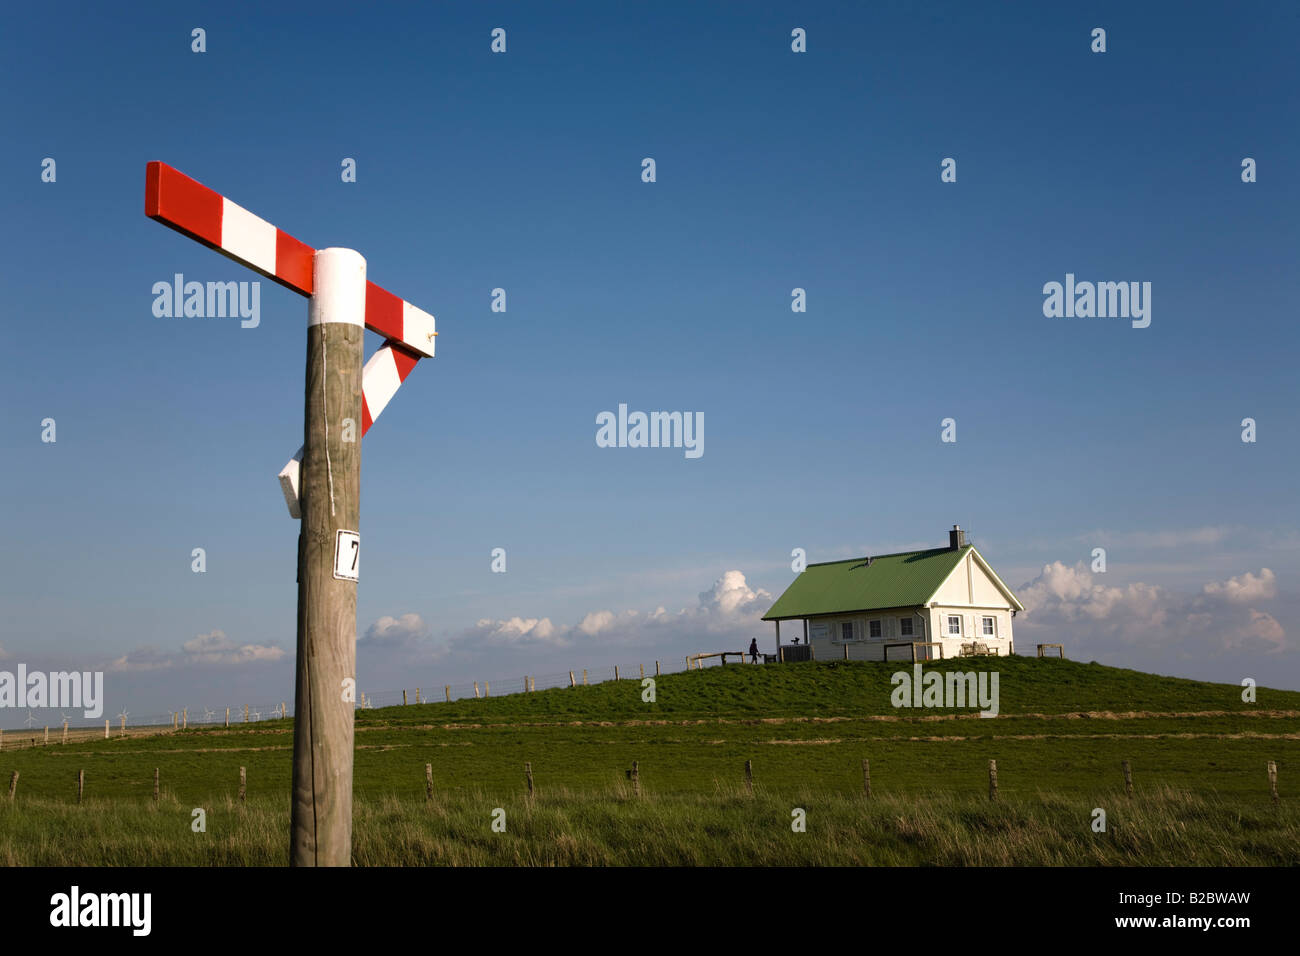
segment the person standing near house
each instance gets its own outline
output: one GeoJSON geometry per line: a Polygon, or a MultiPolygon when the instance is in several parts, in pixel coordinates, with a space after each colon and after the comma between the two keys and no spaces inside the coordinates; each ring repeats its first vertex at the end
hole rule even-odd
{"type": "Polygon", "coordinates": [[[749,649],[749,653],[751,658],[751,663],[757,663],[758,655],[758,647],[756,638],[752,638],[749,649]]]}

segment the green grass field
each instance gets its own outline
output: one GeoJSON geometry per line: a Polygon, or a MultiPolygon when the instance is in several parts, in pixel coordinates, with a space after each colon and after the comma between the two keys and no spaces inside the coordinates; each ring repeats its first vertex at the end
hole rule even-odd
{"type": "MultiPolygon", "coordinates": [[[[822,662],[763,667],[731,666],[661,676],[654,703],[644,702],[639,679],[483,699],[357,712],[355,859],[358,864],[486,863],[969,863],[1300,864],[1300,822],[1288,793],[1300,762],[1300,693],[1260,688],[1254,704],[1241,701],[1241,687],[1167,678],[1064,660],[1011,658],[926,663],[929,670],[997,670],[1001,715],[892,707],[890,675],[911,665],[822,662]],[[1265,770],[1270,759],[1278,764],[1282,805],[1273,807],[1265,770]],[[988,760],[998,761],[999,802],[988,801],[988,760]],[[638,761],[643,797],[631,798],[625,772],[638,761]],[[1131,761],[1136,796],[1127,799],[1119,765],[1131,761]],[[1106,809],[1110,825],[1105,835],[1090,828],[1094,808],[1106,809]],[[538,797],[525,800],[524,762],[531,762],[538,797]],[[792,809],[807,810],[807,833],[790,831],[792,809]],[[870,759],[873,798],[863,797],[862,759],[870,759]],[[425,803],[425,764],[432,764],[436,800],[425,803]],[[490,830],[491,811],[506,810],[507,833],[490,830]],[[755,796],[741,788],[746,760],[753,762],[755,796]]],[[[0,751],[0,788],[19,770],[18,797],[0,807],[0,860],[6,864],[282,864],[286,860],[292,721],[251,725],[0,751]],[[190,811],[200,806],[210,814],[207,834],[190,833],[190,811]],[[239,767],[247,767],[249,803],[236,803],[239,767]],[[154,767],[161,770],[163,797],[156,809],[151,800],[154,767]],[[76,805],[77,770],[86,772],[86,803],[76,805]]]]}

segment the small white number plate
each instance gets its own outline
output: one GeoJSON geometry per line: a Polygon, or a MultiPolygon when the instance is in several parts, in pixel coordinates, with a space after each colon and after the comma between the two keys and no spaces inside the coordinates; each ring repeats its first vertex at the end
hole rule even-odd
{"type": "Polygon", "coordinates": [[[359,541],[359,533],[345,530],[338,530],[336,534],[336,547],[334,561],[334,578],[354,581],[358,581],[359,541]]]}

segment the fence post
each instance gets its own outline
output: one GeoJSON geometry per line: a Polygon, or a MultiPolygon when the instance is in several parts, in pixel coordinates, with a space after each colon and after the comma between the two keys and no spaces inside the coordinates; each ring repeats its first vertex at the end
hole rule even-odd
{"type": "Polygon", "coordinates": [[[432,801],[433,791],[433,781],[431,764],[426,763],[426,803],[432,801]]]}
{"type": "Polygon", "coordinates": [[[450,690],[450,686],[445,684],[445,691],[446,701],[449,702],[451,701],[450,690]]]}
{"type": "Polygon", "coordinates": [[[634,796],[640,797],[639,774],[639,761],[633,761],[631,775],[634,796]]]}
{"type": "Polygon", "coordinates": [[[997,768],[995,759],[989,759],[989,801],[995,801],[998,799],[997,768]]]}
{"type": "Polygon", "coordinates": [[[486,681],[484,683],[484,698],[490,697],[490,682],[486,681]]]}
{"type": "Polygon", "coordinates": [[[862,764],[864,796],[868,798],[872,797],[870,774],[869,759],[863,758],[862,764]]]}
{"type": "Polygon", "coordinates": [[[618,665],[614,665],[614,678],[617,682],[620,678],[618,665]]]}
{"type": "Polygon", "coordinates": [[[656,659],[655,666],[655,672],[657,677],[661,675],[660,666],[660,662],[656,659]]]}
{"type": "Polygon", "coordinates": [[[576,685],[575,677],[574,673],[571,669],[569,672],[570,680],[570,684],[571,688],[575,687],[576,685]]]}
{"type": "Polygon", "coordinates": [[[746,760],[745,765],[745,784],[747,792],[751,797],[753,794],[753,779],[752,764],[751,760],[746,760]]]}
{"type": "Polygon", "coordinates": [[[246,798],[246,768],[242,765],[239,769],[239,787],[238,798],[241,804],[245,802],[246,798]]]}
{"type": "Polygon", "coordinates": [[[644,666],[645,665],[641,664],[639,665],[640,671],[640,676],[643,680],[645,676],[644,666]]]}
{"type": "Polygon", "coordinates": [[[477,700],[480,696],[478,682],[474,682],[475,697],[477,700]]]}
{"type": "Polygon", "coordinates": [[[416,689],[415,701],[417,705],[421,704],[421,692],[419,686],[416,689]]]}
{"type": "Polygon", "coordinates": [[[227,705],[225,712],[225,726],[228,730],[230,723],[230,709],[227,705]]]}
{"type": "Polygon", "coordinates": [[[105,722],[105,740],[110,739],[110,721],[106,719],[105,722]]]}
{"type": "Polygon", "coordinates": [[[184,708],[182,712],[182,729],[187,729],[188,723],[188,709],[184,708]]]}
{"type": "Polygon", "coordinates": [[[531,762],[525,762],[525,771],[527,786],[527,793],[529,798],[534,797],[534,783],[531,765],[531,762]]]}
{"type": "Polygon", "coordinates": [[[243,715],[245,723],[249,722],[249,707],[248,704],[244,705],[244,715],[243,715]]]}
{"type": "Polygon", "coordinates": [[[44,733],[43,746],[48,746],[48,731],[49,729],[47,725],[44,729],[44,733]]]}
{"type": "Polygon", "coordinates": [[[1128,760],[1122,760],[1122,767],[1125,783],[1126,796],[1133,797],[1133,787],[1130,763],[1128,760]]]}
{"type": "Polygon", "coordinates": [[[19,771],[15,770],[12,772],[8,795],[10,801],[13,801],[15,797],[17,784],[19,777],[19,771]]]}
{"type": "Polygon", "coordinates": [[[584,686],[588,686],[588,676],[587,669],[583,669],[584,686]]]}
{"type": "Polygon", "coordinates": [[[523,690],[525,693],[529,692],[529,677],[525,676],[523,680],[523,690]]]}
{"type": "Polygon", "coordinates": [[[68,723],[65,719],[63,726],[62,743],[66,745],[67,741],[68,723]]]}
{"type": "Polygon", "coordinates": [[[160,778],[160,773],[159,768],[155,768],[153,784],[153,801],[156,805],[159,800],[160,778]]]}
{"type": "Polygon", "coordinates": [[[403,706],[407,706],[407,693],[406,689],[402,689],[403,701],[403,706]]]}
{"type": "Polygon", "coordinates": [[[78,773],[77,801],[79,805],[82,801],[84,792],[84,769],[80,769],[78,773]]]}
{"type": "Polygon", "coordinates": [[[1272,804],[1277,805],[1279,802],[1279,795],[1277,785],[1277,769],[1275,761],[1270,760],[1267,764],[1267,770],[1270,787],[1272,804]]]}
{"type": "Polygon", "coordinates": [[[3,731],[4,730],[0,729],[0,750],[4,749],[3,748],[3,731]]]}

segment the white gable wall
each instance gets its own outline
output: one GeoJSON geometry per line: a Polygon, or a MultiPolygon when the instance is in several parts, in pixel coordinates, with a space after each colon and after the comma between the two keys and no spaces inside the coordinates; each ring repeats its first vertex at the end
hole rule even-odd
{"type": "Polygon", "coordinates": [[[1007,608],[975,608],[965,605],[940,606],[930,608],[935,618],[934,632],[937,636],[932,639],[942,642],[944,658],[959,656],[962,644],[979,643],[986,644],[990,649],[997,648],[1000,655],[1012,654],[1014,643],[1013,639],[1011,610],[1007,608]],[[949,619],[952,615],[959,618],[960,636],[951,634],[949,619]],[[984,621],[985,617],[991,617],[994,631],[993,638],[984,634],[984,621]]]}
{"type": "Polygon", "coordinates": [[[953,570],[934,595],[929,609],[933,616],[932,631],[943,644],[944,657],[958,657],[961,644],[984,643],[1004,655],[1012,652],[1014,644],[1012,615],[1013,605],[994,580],[984,569],[971,550],[953,570]],[[961,617],[961,636],[950,634],[949,615],[961,617]],[[983,619],[986,615],[992,617],[995,635],[991,638],[983,633],[983,619]]]}

